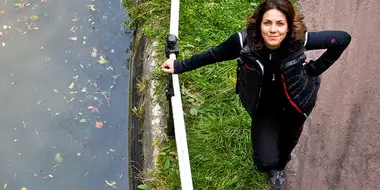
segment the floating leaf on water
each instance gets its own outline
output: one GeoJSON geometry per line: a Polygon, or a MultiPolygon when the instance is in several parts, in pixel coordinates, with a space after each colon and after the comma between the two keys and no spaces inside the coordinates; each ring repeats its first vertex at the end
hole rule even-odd
{"type": "Polygon", "coordinates": [[[88,109],[92,112],[99,112],[99,109],[98,108],[93,106],[89,106],[88,109]]]}
{"type": "Polygon", "coordinates": [[[106,59],[102,56],[100,56],[99,62],[100,64],[104,64],[107,63],[106,59]]]}
{"type": "Polygon", "coordinates": [[[116,182],[112,180],[109,182],[106,180],[105,179],[106,184],[110,187],[112,188],[116,188],[116,182]]]}
{"type": "Polygon", "coordinates": [[[76,37],[73,36],[69,38],[70,40],[75,41],[79,38],[75,36],[76,37]]]}
{"type": "Polygon", "coordinates": [[[69,89],[73,89],[75,84],[73,81],[69,86],[69,89]]]}
{"type": "Polygon", "coordinates": [[[14,4],[16,7],[21,8],[25,8],[25,3],[18,3],[14,4]]]}
{"type": "Polygon", "coordinates": [[[97,121],[96,124],[96,128],[102,128],[103,126],[103,122],[101,121],[97,121]]]}
{"type": "Polygon", "coordinates": [[[96,11],[95,6],[96,5],[89,5],[88,8],[93,11],[96,11]]]}
{"type": "Polygon", "coordinates": [[[38,20],[39,16],[37,15],[33,15],[28,18],[32,21],[34,21],[38,20]]]}
{"type": "Polygon", "coordinates": [[[58,163],[60,163],[64,160],[63,159],[60,154],[61,153],[57,153],[55,157],[55,161],[58,163]]]}
{"type": "Polygon", "coordinates": [[[5,183],[4,186],[4,190],[8,189],[7,188],[7,183],[5,183]]]}
{"type": "Polygon", "coordinates": [[[96,57],[97,55],[98,50],[94,47],[93,48],[93,49],[91,53],[91,57],[96,57]]]}

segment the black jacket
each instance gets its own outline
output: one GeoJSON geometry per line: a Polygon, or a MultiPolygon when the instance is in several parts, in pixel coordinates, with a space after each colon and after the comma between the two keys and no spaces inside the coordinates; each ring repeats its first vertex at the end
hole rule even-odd
{"type": "Polygon", "coordinates": [[[280,48],[274,51],[270,51],[265,47],[259,50],[248,44],[242,49],[238,32],[225,41],[209,50],[193,56],[188,59],[175,61],[174,70],[175,73],[182,73],[188,71],[210,64],[223,61],[235,59],[239,57],[242,62],[238,68],[238,78],[237,91],[244,106],[251,115],[255,113],[257,106],[265,107],[270,109],[277,108],[282,108],[285,104],[289,105],[305,116],[309,115],[314,106],[319,85],[319,75],[328,69],[340,56],[347,47],[350,42],[351,38],[347,32],[341,31],[323,31],[319,32],[310,32],[306,33],[305,42],[293,43],[283,43],[280,48]],[[304,64],[306,57],[304,52],[308,50],[315,50],[317,49],[328,49],[317,60],[304,64]],[[283,67],[290,64],[290,67],[283,67]]]}

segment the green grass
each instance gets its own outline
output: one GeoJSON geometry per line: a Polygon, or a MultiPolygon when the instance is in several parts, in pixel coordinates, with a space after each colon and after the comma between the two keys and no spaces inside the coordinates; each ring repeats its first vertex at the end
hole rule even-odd
{"type": "MultiPolygon", "coordinates": [[[[190,158],[194,189],[266,189],[265,176],[256,172],[253,168],[252,157],[252,147],[250,137],[250,118],[240,103],[238,97],[235,93],[236,67],[236,60],[227,62],[219,63],[200,68],[180,75],[181,86],[190,158]]],[[[180,52],[179,59],[186,59],[192,55],[206,50],[226,40],[229,36],[242,29],[245,25],[246,18],[253,13],[252,5],[258,1],[252,0],[188,0],[180,3],[180,12],[179,44],[180,52]]],[[[165,59],[164,52],[165,39],[169,32],[170,1],[164,0],[153,0],[137,5],[128,5],[129,12],[133,19],[129,26],[139,26],[143,34],[148,36],[153,41],[159,42],[157,52],[160,65],[165,59]]],[[[160,145],[161,153],[159,159],[160,167],[158,171],[154,171],[154,177],[146,180],[147,185],[155,189],[180,189],[180,183],[178,166],[176,156],[175,139],[167,139],[167,143],[160,145]]],[[[157,68],[153,76],[160,81],[160,89],[164,89],[168,75],[163,73],[157,68]]],[[[167,109],[167,105],[164,92],[161,90],[156,92],[162,105],[167,109]]]]}

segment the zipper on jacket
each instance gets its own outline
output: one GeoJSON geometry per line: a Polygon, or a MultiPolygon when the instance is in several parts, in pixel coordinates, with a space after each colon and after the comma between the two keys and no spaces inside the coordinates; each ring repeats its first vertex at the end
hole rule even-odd
{"type": "MultiPolygon", "coordinates": [[[[269,60],[273,59],[272,58],[272,54],[274,53],[270,53],[269,56],[269,60]]],[[[272,82],[273,81],[275,81],[275,74],[273,74],[272,82]]]]}

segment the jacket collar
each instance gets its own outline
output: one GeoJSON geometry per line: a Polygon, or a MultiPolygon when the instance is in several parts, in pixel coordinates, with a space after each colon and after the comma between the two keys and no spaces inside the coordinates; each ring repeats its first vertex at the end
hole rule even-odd
{"type": "Polygon", "coordinates": [[[305,49],[302,43],[283,43],[278,49],[274,50],[270,50],[264,46],[263,48],[258,49],[253,45],[249,46],[252,53],[256,58],[265,63],[269,62],[284,63],[289,61],[301,55],[305,52],[305,49]]]}

